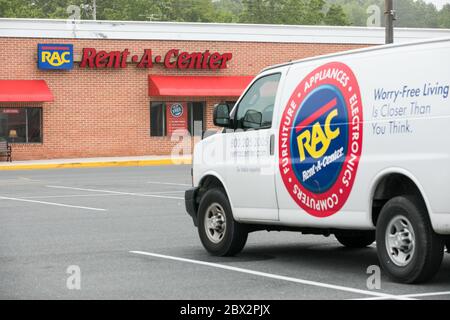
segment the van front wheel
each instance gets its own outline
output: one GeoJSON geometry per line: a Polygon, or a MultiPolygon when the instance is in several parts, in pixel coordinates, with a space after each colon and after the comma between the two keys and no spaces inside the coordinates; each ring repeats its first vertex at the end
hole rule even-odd
{"type": "Polygon", "coordinates": [[[245,245],[248,235],[245,225],[240,224],[234,220],[229,202],[224,190],[219,188],[215,188],[207,191],[201,199],[198,211],[198,228],[199,236],[204,247],[211,254],[217,256],[232,256],[240,252],[245,245]]]}
{"type": "Polygon", "coordinates": [[[426,281],[432,278],[437,272],[443,259],[444,243],[442,238],[434,232],[428,217],[427,210],[422,202],[411,196],[399,196],[391,199],[383,206],[377,223],[376,232],[377,253],[381,266],[390,277],[397,281],[405,283],[417,283],[426,281]]]}

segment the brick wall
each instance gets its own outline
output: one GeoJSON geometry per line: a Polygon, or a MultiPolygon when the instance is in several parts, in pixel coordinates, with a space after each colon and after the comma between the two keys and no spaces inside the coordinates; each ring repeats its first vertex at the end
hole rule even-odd
{"type": "Polygon", "coordinates": [[[150,137],[150,117],[149,106],[152,99],[156,101],[205,101],[207,106],[206,113],[206,122],[208,127],[212,127],[212,106],[217,102],[237,99],[232,97],[215,98],[179,97],[149,98],[148,93],[148,74],[182,75],[255,75],[266,66],[296,59],[357,48],[365,45],[321,44],[259,43],[195,41],[98,40],[0,38],[0,79],[42,79],[46,81],[55,98],[54,102],[39,104],[17,104],[0,103],[0,106],[43,106],[43,144],[13,144],[13,155],[15,160],[91,157],[158,155],[168,155],[176,142],[167,137],[150,137]],[[233,53],[233,58],[229,63],[227,69],[217,70],[170,70],[156,64],[152,69],[139,69],[130,64],[126,69],[80,69],[76,63],[72,71],[44,71],[37,68],[37,43],[73,43],[75,55],[81,54],[82,48],[89,47],[107,51],[128,49],[132,54],[142,54],[144,49],[152,49],[154,55],[164,55],[169,49],[176,48],[190,52],[207,50],[233,53]]]}

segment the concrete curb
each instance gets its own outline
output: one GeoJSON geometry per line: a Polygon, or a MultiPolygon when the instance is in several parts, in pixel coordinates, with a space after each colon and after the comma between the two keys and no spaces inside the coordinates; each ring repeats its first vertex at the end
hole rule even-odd
{"type": "Polygon", "coordinates": [[[109,167],[141,166],[175,165],[180,164],[190,164],[192,163],[190,158],[177,158],[175,159],[168,158],[164,159],[138,160],[97,161],[87,162],[79,162],[57,163],[45,163],[8,165],[0,165],[0,171],[25,170],[54,169],[63,168],[86,168],[109,167]]]}

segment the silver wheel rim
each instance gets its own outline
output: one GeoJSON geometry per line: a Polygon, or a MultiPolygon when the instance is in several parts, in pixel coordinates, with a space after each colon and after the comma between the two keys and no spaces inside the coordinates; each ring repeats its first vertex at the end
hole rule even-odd
{"type": "Polygon", "coordinates": [[[414,231],[410,222],[406,217],[402,216],[397,216],[392,219],[388,225],[386,230],[385,237],[386,248],[390,258],[394,264],[398,266],[403,267],[409,264],[414,256],[415,250],[415,236],[414,231]]]}
{"type": "Polygon", "coordinates": [[[204,221],[204,226],[206,234],[209,240],[214,243],[219,243],[223,238],[225,234],[226,230],[226,219],[225,212],[222,206],[217,203],[213,203],[207,208],[204,221]]]}

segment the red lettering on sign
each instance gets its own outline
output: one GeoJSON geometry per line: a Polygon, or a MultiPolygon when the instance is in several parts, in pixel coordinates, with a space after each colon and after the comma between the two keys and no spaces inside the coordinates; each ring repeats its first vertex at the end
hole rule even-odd
{"type": "Polygon", "coordinates": [[[200,52],[195,52],[190,55],[191,57],[188,69],[201,69],[202,67],[203,54],[200,52]]]}
{"type": "Polygon", "coordinates": [[[94,60],[95,62],[95,66],[98,68],[105,68],[108,62],[109,56],[106,51],[104,51],[102,50],[97,53],[94,60]]]}
{"type": "Polygon", "coordinates": [[[202,69],[206,69],[208,68],[207,65],[209,58],[210,55],[209,50],[206,50],[203,55],[202,68],[202,69]]]}
{"type": "MultiPolygon", "coordinates": [[[[163,63],[164,67],[170,69],[212,69],[210,70],[225,69],[229,66],[227,64],[232,58],[232,53],[226,53],[222,54],[215,52],[211,54],[209,50],[202,52],[196,52],[190,53],[183,50],[180,54],[180,49],[171,49],[165,55],[163,63]]],[[[93,48],[83,48],[80,68],[126,68],[130,54],[128,48],[122,51],[114,51],[108,52],[104,50],[98,51],[93,48]]],[[[154,63],[160,63],[162,57],[158,54],[153,61],[152,49],[145,49],[144,53],[140,59],[137,55],[133,56],[131,60],[133,63],[137,63],[137,68],[152,68],[154,63]]]]}
{"type": "Polygon", "coordinates": [[[84,48],[83,51],[82,60],[80,64],[81,68],[89,67],[90,68],[124,68],[128,65],[126,61],[130,53],[127,48],[123,51],[113,51],[109,52],[102,50],[97,52],[95,48],[84,48]]]}
{"type": "Polygon", "coordinates": [[[189,66],[190,60],[190,56],[187,52],[183,52],[178,56],[177,61],[177,65],[179,69],[185,69],[189,66]]]}
{"type": "Polygon", "coordinates": [[[83,48],[82,60],[79,67],[84,68],[87,66],[90,68],[93,68],[94,66],[94,59],[96,54],[96,50],[93,48],[83,48]]]}
{"type": "Polygon", "coordinates": [[[165,56],[164,63],[165,67],[169,69],[173,69],[176,68],[176,61],[171,62],[172,56],[176,57],[178,55],[179,51],[180,50],[175,49],[171,49],[170,52],[169,50],[165,56]]]}
{"type": "Polygon", "coordinates": [[[136,66],[139,68],[151,68],[153,67],[152,56],[152,50],[149,49],[145,49],[144,54],[141,59],[138,65],[136,66]]]}
{"type": "Polygon", "coordinates": [[[227,68],[227,62],[231,60],[232,58],[232,53],[225,53],[223,54],[222,55],[222,60],[221,64],[220,69],[224,69],[227,68]]]}
{"type": "Polygon", "coordinates": [[[127,49],[125,49],[122,53],[121,62],[120,67],[122,68],[126,68],[127,66],[127,59],[130,54],[129,50],[127,49]]]}
{"type": "Polygon", "coordinates": [[[222,56],[217,52],[216,52],[212,54],[209,60],[209,68],[214,70],[219,68],[221,64],[221,60],[222,56]]]}

